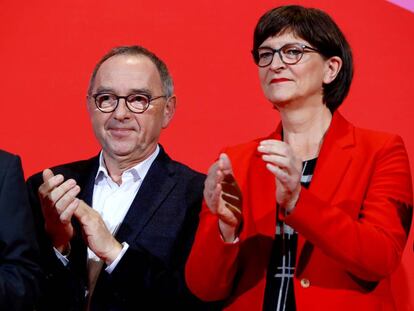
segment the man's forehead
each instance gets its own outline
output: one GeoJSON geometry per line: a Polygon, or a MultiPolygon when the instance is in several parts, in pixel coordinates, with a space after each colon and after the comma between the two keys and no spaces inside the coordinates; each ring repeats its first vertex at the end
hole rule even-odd
{"type": "Polygon", "coordinates": [[[125,66],[126,68],[130,67],[132,71],[133,70],[157,70],[156,66],[150,58],[144,55],[139,55],[122,54],[116,55],[111,57],[103,62],[98,70],[98,72],[107,67],[118,67],[125,66]]]}
{"type": "Polygon", "coordinates": [[[142,88],[162,87],[162,83],[157,68],[150,58],[144,55],[127,55],[123,54],[121,55],[117,55],[110,58],[103,62],[98,71],[94,83],[94,88],[101,89],[101,88],[110,90],[118,87],[122,85],[129,88],[127,89],[142,88]]]}

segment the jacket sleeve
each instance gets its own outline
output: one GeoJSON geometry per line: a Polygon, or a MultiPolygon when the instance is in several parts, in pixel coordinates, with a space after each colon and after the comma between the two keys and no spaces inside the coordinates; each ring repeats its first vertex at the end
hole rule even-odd
{"type": "Polygon", "coordinates": [[[39,293],[39,281],[41,273],[39,265],[38,250],[32,216],[27,197],[21,164],[19,157],[8,155],[1,164],[0,171],[0,285],[0,310],[32,310],[39,293]]]}
{"type": "Polygon", "coordinates": [[[85,268],[86,257],[81,265],[82,260],[72,260],[73,253],[77,253],[81,246],[78,247],[77,239],[71,240],[72,249],[69,259],[69,263],[66,267],[55,254],[51,240],[45,230],[43,214],[38,194],[38,189],[42,182],[42,178],[41,174],[36,174],[28,179],[26,183],[29,197],[29,201],[32,211],[34,219],[36,233],[40,250],[40,264],[44,275],[41,280],[40,297],[36,306],[36,310],[44,311],[61,310],[82,310],[85,302],[86,283],[85,278],[85,273],[81,270],[85,268]]]}
{"type": "Polygon", "coordinates": [[[220,235],[217,216],[212,214],[204,202],[200,216],[200,223],[196,234],[195,241],[186,265],[186,281],[191,291],[200,298],[207,301],[220,300],[226,299],[230,294],[233,287],[233,283],[237,270],[237,262],[240,246],[240,242],[233,243],[225,243],[220,235]]]}

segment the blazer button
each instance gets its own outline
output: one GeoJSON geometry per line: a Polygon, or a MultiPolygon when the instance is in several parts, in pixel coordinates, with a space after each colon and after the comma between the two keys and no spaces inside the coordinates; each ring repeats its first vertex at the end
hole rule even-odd
{"type": "Polygon", "coordinates": [[[300,280],[300,283],[303,288],[307,288],[310,287],[310,283],[309,279],[304,278],[300,280]]]}

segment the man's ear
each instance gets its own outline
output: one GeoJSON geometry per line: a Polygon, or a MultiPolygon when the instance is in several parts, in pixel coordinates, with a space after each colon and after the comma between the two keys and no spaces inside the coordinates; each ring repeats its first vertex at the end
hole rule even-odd
{"type": "Polygon", "coordinates": [[[164,108],[164,113],[162,125],[162,128],[166,128],[169,124],[173,117],[175,112],[176,102],[176,96],[174,95],[168,98],[164,108]]]}
{"type": "Polygon", "coordinates": [[[326,64],[323,81],[324,84],[328,84],[335,80],[342,66],[342,60],[341,58],[337,56],[333,56],[326,60],[326,64]]]}
{"type": "Polygon", "coordinates": [[[86,104],[87,110],[90,116],[92,115],[96,107],[95,105],[92,105],[91,101],[93,100],[92,96],[88,95],[86,97],[86,104]]]}

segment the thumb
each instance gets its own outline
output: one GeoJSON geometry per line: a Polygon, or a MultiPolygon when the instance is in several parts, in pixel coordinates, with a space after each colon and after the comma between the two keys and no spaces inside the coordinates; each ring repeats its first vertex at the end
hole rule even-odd
{"type": "Polygon", "coordinates": [[[90,212],[90,208],[83,200],[79,200],[79,203],[77,208],[74,213],[75,217],[82,223],[82,219],[83,219],[88,216],[90,212]]]}
{"type": "Polygon", "coordinates": [[[219,168],[223,171],[224,175],[232,175],[233,173],[233,171],[230,159],[227,154],[223,153],[221,153],[219,157],[219,168]]]}

